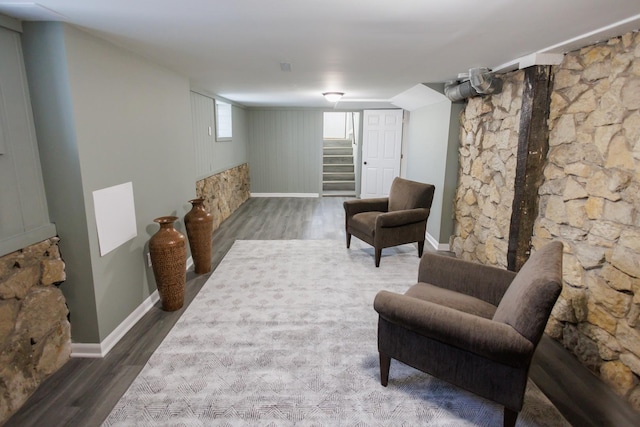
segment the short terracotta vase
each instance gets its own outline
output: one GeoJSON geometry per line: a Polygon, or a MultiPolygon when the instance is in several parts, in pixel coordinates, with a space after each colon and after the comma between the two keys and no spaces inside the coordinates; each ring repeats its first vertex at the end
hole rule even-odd
{"type": "Polygon", "coordinates": [[[184,303],[184,294],[186,278],[186,239],[184,235],[174,228],[174,222],[179,218],[175,216],[163,216],[153,220],[160,224],[160,229],[151,238],[149,242],[149,248],[152,266],[163,310],[168,311],[174,311],[180,309],[184,303]]]}
{"type": "Polygon", "coordinates": [[[185,215],[184,219],[191,252],[195,267],[194,270],[196,274],[204,274],[211,271],[212,236],[213,230],[213,216],[205,210],[203,198],[197,198],[189,201],[192,205],[192,209],[185,215]]]}

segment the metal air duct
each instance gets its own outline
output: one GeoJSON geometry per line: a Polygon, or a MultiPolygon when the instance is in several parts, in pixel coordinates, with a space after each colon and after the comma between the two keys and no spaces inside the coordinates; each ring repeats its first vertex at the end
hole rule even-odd
{"type": "Polygon", "coordinates": [[[456,80],[445,83],[444,94],[453,102],[461,101],[474,96],[500,93],[502,89],[502,80],[490,72],[488,68],[474,68],[469,70],[469,79],[462,82],[456,80]]]}

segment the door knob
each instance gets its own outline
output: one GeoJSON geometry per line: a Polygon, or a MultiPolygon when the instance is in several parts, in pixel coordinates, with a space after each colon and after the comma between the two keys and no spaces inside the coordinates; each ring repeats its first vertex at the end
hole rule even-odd
{"type": "Polygon", "coordinates": [[[367,162],[365,160],[364,165],[367,165],[367,162]]]}

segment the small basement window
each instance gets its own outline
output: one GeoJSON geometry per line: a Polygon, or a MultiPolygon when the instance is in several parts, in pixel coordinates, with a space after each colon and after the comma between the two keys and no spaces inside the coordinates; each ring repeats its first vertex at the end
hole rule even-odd
{"type": "Polygon", "coordinates": [[[223,141],[232,141],[232,105],[229,103],[215,99],[215,109],[216,141],[220,142],[223,141]]]}

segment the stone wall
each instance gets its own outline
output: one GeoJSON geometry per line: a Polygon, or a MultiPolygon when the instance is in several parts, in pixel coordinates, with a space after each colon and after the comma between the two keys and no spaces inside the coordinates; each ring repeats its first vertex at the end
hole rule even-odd
{"type": "Polygon", "coordinates": [[[503,267],[507,266],[507,254],[511,211],[514,195],[513,184],[515,180],[520,114],[522,99],[524,71],[518,71],[501,76],[504,82],[502,93],[490,96],[470,98],[466,107],[461,116],[460,149],[459,154],[460,168],[458,184],[455,199],[455,228],[450,247],[460,258],[503,267]]]}
{"type": "Polygon", "coordinates": [[[213,215],[213,227],[214,231],[219,227],[220,223],[226,219],[250,197],[250,188],[249,167],[247,163],[232,168],[198,181],[196,184],[196,192],[197,196],[205,199],[204,205],[207,211],[213,215]]]}
{"type": "Polygon", "coordinates": [[[24,403],[46,377],[56,371],[69,359],[71,346],[70,327],[67,317],[68,312],[63,295],[56,285],[65,280],[65,268],[58,249],[58,238],[52,238],[0,258],[0,425],[24,403]]]}
{"type": "Polygon", "coordinates": [[[539,247],[553,238],[565,242],[564,271],[565,286],[546,331],[575,353],[581,361],[602,377],[619,394],[626,397],[640,411],[640,243],[640,33],[630,33],[601,44],[568,54],[561,65],[555,68],[555,83],[551,101],[549,151],[544,184],[540,191],[540,213],[534,231],[533,247],[539,247]]]}
{"type": "MultiPolygon", "coordinates": [[[[539,202],[539,212],[532,241],[534,250],[552,240],[560,240],[565,244],[564,265],[564,288],[547,326],[547,333],[559,341],[636,408],[640,409],[640,33],[631,33],[566,55],[563,63],[553,69],[554,86],[551,98],[549,150],[539,202]]],[[[461,118],[460,172],[456,203],[456,225],[451,246],[458,256],[493,265],[506,266],[507,243],[515,173],[515,158],[522,88],[522,71],[506,75],[505,93],[470,100],[461,118]]]]}

